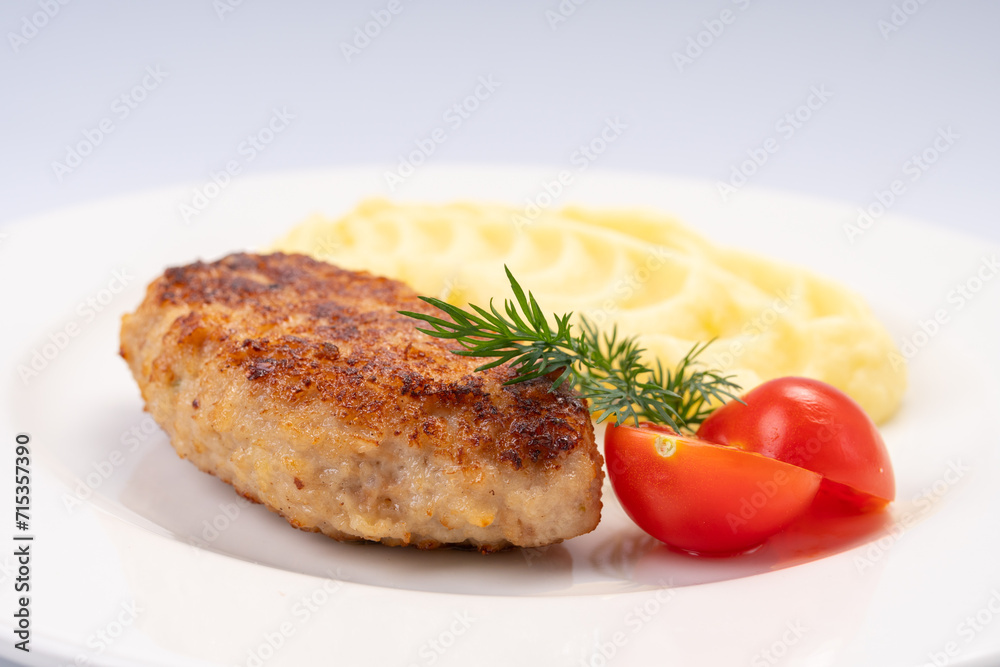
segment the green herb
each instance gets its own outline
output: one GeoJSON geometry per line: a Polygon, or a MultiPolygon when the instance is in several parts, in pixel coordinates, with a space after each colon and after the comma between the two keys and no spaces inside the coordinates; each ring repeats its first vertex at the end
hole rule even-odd
{"type": "Polygon", "coordinates": [[[490,301],[489,310],[475,305],[465,310],[435,298],[419,297],[441,311],[451,319],[407,311],[400,313],[429,324],[431,328],[419,330],[432,336],[457,341],[461,348],[452,351],[458,355],[494,359],[476,368],[479,372],[508,362],[518,374],[507,385],[543,377],[552,378],[553,390],[568,381],[591,405],[591,411],[600,414],[599,421],[612,417],[621,425],[632,419],[637,425],[642,420],[664,424],[678,431],[684,428],[692,431],[711,411],[709,401],[735,399],[741,388],[719,372],[699,368],[697,358],[711,342],[696,344],[673,370],[664,370],[658,360],[653,368],[642,361],[643,351],[635,337],[619,338],[616,327],[608,334],[601,334],[592,323],[581,317],[579,334],[575,333],[570,320],[572,313],[555,316],[551,324],[530,292],[526,294],[509,269],[505,268],[516,301],[505,300],[502,313],[490,301]]]}

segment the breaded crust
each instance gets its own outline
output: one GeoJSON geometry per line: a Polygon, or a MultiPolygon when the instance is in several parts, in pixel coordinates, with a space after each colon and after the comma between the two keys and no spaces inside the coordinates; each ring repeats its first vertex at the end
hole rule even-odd
{"type": "Polygon", "coordinates": [[[418,333],[415,322],[396,311],[434,312],[411,289],[398,281],[340,269],[301,255],[233,255],[209,264],[200,262],[168,270],[150,285],[138,311],[123,318],[120,349],[139,385],[148,410],[168,434],[179,454],[307,530],[321,531],[337,539],[363,539],[422,546],[469,545],[487,551],[512,545],[541,546],[593,530],[599,520],[602,465],[586,404],[568,390],[550,391],[545,380],[502,386],[514,373],[508,366],[475,373],[481,361],[454,355],[448,342],[418,333]]]}

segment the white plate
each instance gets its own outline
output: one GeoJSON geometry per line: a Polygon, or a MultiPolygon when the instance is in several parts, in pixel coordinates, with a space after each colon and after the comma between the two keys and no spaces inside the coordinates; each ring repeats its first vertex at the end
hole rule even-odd
{"type": "MultiPolygon", "coordinates": [[[[956,285],[969,283],[996,249],[933,227],[883,217],[852,244],[841,228],[858,217],[851,207],[775,193],[745,191],[723,204],[710,184],[636,175],[580,173],[559,203],[653,207],[677,215],[712,238],[811,267],[861,290],[898,340],[917,338],[906,404],[884,431],[896,467],[899,497],[886,521],[841,526],[858,538],[828,542],[817,536],[785,537],[744,558],[697,559],[672,553],[645,538],[624,516],[608,488],[603,522],[594,533],[548,549],[490,555],[347,545],[293,530],[265,509],[240,502],[230,488],[178,458],[144,412],[133,380],[116,354],[119,316],[139,303],[146,284],[167,266],[264,246],[314,210],[336,216],[369,194],[388,194],[380,170],[358,169],[245,178],[229,185],[187,225],[177,206],[191,200],[193,188],[168,189],[59,211],[9,227],[0,243],[0,278],[5,286],[3,429],[12,468],[15,433],[30,433],[32,452],[31,658],[39,664],[99,664],[340,665],[521,664],[855,665],[997,664],[1000,645],[1000,469],[992,420],[998,404],[998,287],[987,279],[961,308],[956,285]],[[33,360],[40,372],[24,381],[17,370],[33,360]]],[[[425,167],[392,196],[420,200],[487,199],[524,203],[556,175],[544,170],[425,167]]],[[[22,661],[26,656],[12,647],[13,557],[7,555],[4,565],[0,654],[22,661]]]]}

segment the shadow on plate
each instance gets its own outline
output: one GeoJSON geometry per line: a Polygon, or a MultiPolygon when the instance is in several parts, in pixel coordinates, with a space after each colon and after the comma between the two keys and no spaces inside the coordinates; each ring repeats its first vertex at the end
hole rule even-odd
{"type": "Polygon", "coordinates": [[[893,522],[891,515],[885,511],[857,515],[837,516],[815,509],[754,550],[731,556],[704,556],[676,550],[649,536],[636,527],[628,526],[607,537],[591,555],[592,567],[610,577],[631,580],[637,584],[649,586],[685,586],[716,582],[760,574],[828,557],[866,543],[886,533],[893,522]]]}

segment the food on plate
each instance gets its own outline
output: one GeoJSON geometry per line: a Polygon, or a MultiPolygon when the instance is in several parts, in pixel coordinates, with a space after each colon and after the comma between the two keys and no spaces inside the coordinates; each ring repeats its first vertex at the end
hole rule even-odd
{"type": "Polygon", "coordinates": [[[545,377],[505,386],[516,372],[506,364],[476,373],[477,361],[449,353],[450,343],[420,334],[413,320],[396,312],[434,313],[408,286],[394,280],[346,270],[299,255],[234,254],[212,263],[197,263],[169,269],[152,283],[137,311],[122,318],[121,353],[130,366],[149,411],[169,436],[178,454],[283,516],[294,526],[344,540],[370,540],[392,545],[466,545],[486,552],[513,545],[531,547],[554,543],[592,530],[599,523],[603,472],[587,405],[566,386],[554,391],[545,377]]]}
{"type": "Polygon", "coordinates": [[[648,211],[592,210],[575,207],[530,211],[503,205],[469,203],[422,205],[370,200],[340,218],[311,217],[278,241],[274,249],[303,253],[352,269],[363,269],[405,281],[420,293],[439,297],[454,305],[483,304],[508,290],[502,269],[505,264],[532,290],[547,310],[584,316],[605,332],[616,324],[621,335],[638,337],[639,345],[666,367],[675,367],[696,344],[716,339],[701,357],[706,365],[731,375],[746,389],[780,376],[807,376],[832,384],[855,399],[878,424],[889,418],[899,406],[906,384],[905,367],[891,363],[895,344],[861,297],[840,285],[801,269],[740,251],[714,245],[670,217],[648,211]]]}
{"type": "Polygon", "coordinates": [[[818,473],[735,447],[722,447],[691,437],[680,436],[668,428],[645,422],[638,427],[609,425],[605,437],[605,454],[610,482],[623,508],[637,525],[652,536],[674,547],[700,554],[729,554],[741,552],[757,546],[804,514],[817,494],[821,481],[818,473]]]}
{"type": "Polygon", "coordinates": [[[749,550],[820,504],[838,513],[881,510],[896,494],[889,456],[872,419],[885,420],[897,409],[906,376],[891,363],[894,344],[860,297],[805,271],[711,244],[670,219],[642,212],[539,211],[529,219],[513,208],[497,205],[398,205],[374,199],[338,221],[312,218],[277,244],[280,250],[305,254],[237,255],[169,270],[152,284],[139,310],[122,321],[122,349],[150,410],[180,454],[303,528],[343,539],[423,546],[462,545],[485,550],[549,544],[593,530],[600,518],[603,471],[588,412],[609,423],[605,438],[609,478],[626,512],[646,531],[675,548],[718,555],[749,550]],[[515,272],[542,289],[527,293],[514,277],[515,272]],[[349,269],[365,269],[409,282],[417,291],[398,281],[349,269]],[[504,266],[507,286],[497,282],[492,267],[504,266]],[[508,286],[515,298],[493,304],[508,286]]]}
{"type": "Polygon", "coordinates": [[[731,401],[714,412],[698,428],[697,435],[706,440],[743,449],[820,473],[824,477],[820,492],[863,509],[878,509],[895,499],[895,484],[893,470],[883,439],[869,416],[847,395],[832,386],[807,378],[785,377],[764,383],[744,395],[741,401],[731,401]]]}
{"type": "Polygon", "coordinates": [[[826,511],[866,512],[883,508],[895,495],[892,469],[883,441],[871,419],[843,392],[821,381],[787,376],[765,382],[739,399],[732,393],[740,388],[718,371],[702,368],[698,357],[708,345],[695,346],[672,371],[646,365],[635,338],[602,333],[584,316],[579,322],[582,332],[577,335],[567,313],[549,321],[532,293],[524,291],[509,269],[505,271],[515,298],[486,308],[471,304],[469,311],[432,297],[420,297],[440,313],[402,312],[428,325],[420,331],[433,337],[455,341],[457,355],[490,359],[477,370],[487,370],[505,362],[516,372],[510,383],[550,379],[553,389],[572,384],[589,403],[598,420],[612,419],[604,437],[609,479],[626,513],[646,532],[671,546],[701,554],[734,554],[751,549],[804,515],[816,501],[826,511]],[[720,407],[715,405],[726,398],[734,399],[720,407]]]}

